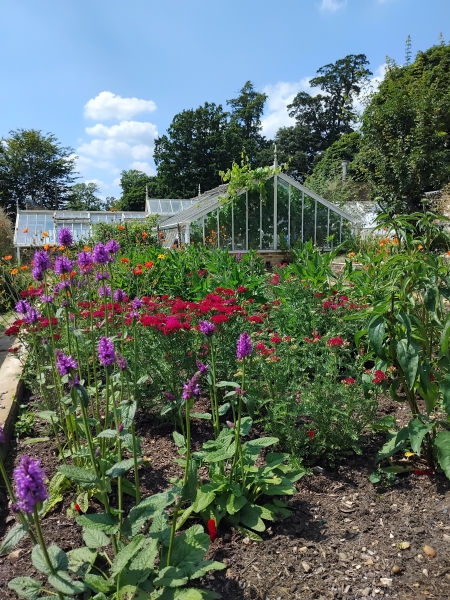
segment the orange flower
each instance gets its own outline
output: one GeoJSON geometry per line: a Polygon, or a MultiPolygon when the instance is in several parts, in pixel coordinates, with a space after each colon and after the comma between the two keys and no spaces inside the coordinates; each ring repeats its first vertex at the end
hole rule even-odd
{"type": "Polygon", "coordinates": [[[142,269],[135,268],[133,271],[133,274],[138,275],[142,275],[142,269]]]}
{"type": "Polygon", "coordinates": [[[75,277],[77,275],[76,271],[72,271],[70,274],[70,277],[75,277]]]}
{"type": "Polygon", "coordinates": [[[49,237],[49,233],[45,231],[43,233],[42,231],[42,235],[45,239],[45,237],[49,237]]]}
{"type": "Polygon", "coordinates": [[[17,268],[13,268],[15,269],[12,269],[11,274],[14,275],[15,275],[19,272],[17,268]]]}
{"type": "Polygon", "coordinates": [[[23,271],[27,270],[30,268],[26,265],[23,265],[19,268],[23,271]]]}
{"type": "Polygon", "coordinates": [[[419,244],[418,246],[418,250],[422,250],[423,249],[423,245],[419,244]]]}
{"type": "Polygon", "coordinates": [[[24,229],[23,232],[24,234],[28,233],[29,230],[28,227],[24,229]]]}
{"type": "Polygon", "coordinates": [[[84,247],[83,245],[83,249],[85,252],[89,252],[91,249],[91,247],[86,245],[84,247]]]}
{"type": "Polygon", "coordinates": [[[142,236],[144,239],[148,238],[148,233],[144,232],[142,232],[142,236]]]}
{"type": "Polygon", "coordinates": [[[136,267],[138,269],[142,270],[143,266],[141,264],[137,264],[136,267]]]}
{"type": "Polygon", "coordinates": [[[43,246],[43,247],[45,251],[49,250],[50,248],[50,243],[49,245],[48,243],[43,246]]]}
{"type": "Polygon", "coordinates": [[[398,238],[394,238],[392,242],[394,245],[398,245],[399,241],[398,238]]]}
{"type": "Polygon", "coordinates": [[[122,257],[120,260],[121,263],[125,264],[130,262],[130,260],[126,257],[122,257]]]}
{"type": "Polygon", "coordinates": [[[64,245],[62,245],[58,247],[58,250],[63,251],[66,249],[64,245]]]}
{"type": "Polygon", "coordinates": [[[12,259],[12,255],[8,255],[3,257],[5,259],[3,260],[10,261],[12,259]]]}
{"type": "Polygon", "coordinates": [[[117,229],[120,231],[121,231],[125,230],[125,226],[122,225],[118,225],[117,229]]]}
{"type": "Polygon", "coordinates": [[[150,268],[152,268],[154,265],[155,264],[151,261],[147,261],[145,264],[145,267],[150,268]]]}
{"type": "Polygon", "coordinates": [[[349,258],[353,258],[355,255],[355,253],[354,252],[350,252],[348,255],[349,258]]]}

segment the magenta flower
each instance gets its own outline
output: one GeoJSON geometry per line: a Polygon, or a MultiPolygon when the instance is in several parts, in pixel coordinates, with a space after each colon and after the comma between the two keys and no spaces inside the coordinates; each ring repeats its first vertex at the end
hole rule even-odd
{"type": "Polygon", "coordinates": [[[236,355],[238,359],[242,359],[252,354],[252,345],[250,336],[247,332],[243,332],[239,337],[237,343],[237,350],[236,355]]]}
{"type": "Polygon", "coordinates": [[[202,375],[206,374],[209,368],[209,366],[205,364],[198,360],[197,359],[196,363],[200,374],[202,375]]]}
{"type": "Polygon", "coordinates": [[[94,263],[102,265],[107,264],[111,259],[110,254],[103,243],[99,242],[94,248],[93,253],[94,263]]]}
{"type": "Polygon", "coordinates": [[[17,501],[17,508],[28,514],[32,514],[35,506],[49,497],[44,483],[45,479],[45,470],[41,467],[39,458],[36,460],[27,456],[22,456],[19,466],[13,471],[15,484],[17,501]]]}
{"type": "Polygon", "coordinates": [[[198,396],[200,392],[200,387],[199,389],[197,374],[195,374],[192,379],[187,382],[183,384],[183,391],[182,395],[183,399],[188,400],[198,396]]]}
{"type": "Polygon", "coordinates": [[[175,401],[175,396],[172,394],[168,392],[163,392],[163,395],[168,401],[173,402],[175,401]]]}
{"type": "Polygon", "coordinates": [[[73,241],[73,237],[71,232],[69,228],[61,228],[58,233],[58,243],[63,246],[68,246],[72,245],[73,241]]]}
{"type": "Polygon", "coordinates": [[[343,346],[344,342],[343,338],[338,336],[337,337],[331,338],[327,341],[327,346],[332,347],[339,347],[343,346]]]}
{"type": "Polygon", "coordinates": [[[117,357],[117,364],[120,371],[123,371],[128,369],[128,365],[127,361],[122,355],[118,354],[117,357]]]}
{"type": "Polygon", "coordinates": [[[102,336],[99,341],[98,346],[98,356],[101,364],[105,366],[111,365],[116,362],[116,356],[113,343],[108,337],[102,336]]]}
{"type": "Polygon", "coordinates": [[[58,275],[63,275],[61,274],[69,273],[72,271],[73,261],[69,260],[67,257],[63,256],[59,257],[57,257],[55,261],[54,270],[58,275]]]}
{"type": "Polygon", "coordinates": [[[51,268],[51,264],[50,259],[46,251],[42,250],[39,250],[35,252],[33,259],[33,267],[32,271],[33,277],[36,281],[42,281],[43,277],[45,271],[51,268]]]}
{"type": "Polygon", "coordinates": [[[111,254],[116,254],[118,253],[120,248],[120,244],[115,240],[109,240],[106,244],[105,249],[111,254]]]}
{"type": "Polygon", "coordinates": [[[214,333],[216,329],[214,324],[208,321],[204,320],[200,321],[198,326],[200,331],[207,337],[211,337],[214,333]]]}
{"type": "Polygon", "coordinates": [[[60,376],[64,376],[68,374],[73,370],[77,369],[78,367],[76,360],[71,356],[65,355],[62,351],[57,350],[56,355],[56,366],[60,375],[60,376]]]}

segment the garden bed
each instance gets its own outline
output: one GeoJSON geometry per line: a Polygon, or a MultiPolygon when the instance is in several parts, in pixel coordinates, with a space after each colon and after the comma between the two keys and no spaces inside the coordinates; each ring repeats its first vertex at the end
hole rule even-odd
{"type": "MultiPolygon", "coordinates": [[[[366,434],[361,453],[336,462],[334,467],[320,462],[312,474],[301,479],[297,484],[298,493],[289,500],[294,512],[290,518],[274,523],[263,535],[263,543],[249,542],[233,529],[221,525],[218,537],[211,545],[207,557],[226,563],[228,569],[207,575],[201,585],[220,593],[224,598],[270,600],[285,599],[353,598],[381,596],[389,598],[447,598],[450,593],[450,481],[443,475],[398,477],[395,486],[374,486],[369,479],[376,453],[382,443],[381,435],[366,434]],[[428,558],[422,549],[425,544],[436,550],[435,558],[428,558]],[[392,574],[394,564],[401,568],[400,574],[392,574]]],[[[143,452],[149,462],[140,467],[142,498],[170,488],[169,478],[180,476],[183,470],[172,461],[177,452],[172,436],[173,427],[148,414],[140,414],[137,420],[137,434],[143,437],[143,452]]],[[[66,552],[82,545],[81,528],[65,514],[75,494],[67,493],[64,499],[41,521],[47,544],[56,543],[66,552]]],[[[27,537],[9,556],[0,557],[0,597],[6,600],[18,598],[6,583],[15,576],[40,577],[29,561],[32,546],[27,537]]],[[[12,443],[7,462],[10,471],[23,454],[39,457],[49,477],[55,473],[57,448],[51,441],[27,446],[26,440],[12,443]]],[[[195,449],[211,437],[210,424],[194,418],[192,437],[195,449]]],[[[395,415],[400,423],[406,418],[402,406],[383,396],[377,416],[395,415]]],[[[1,487],[1,538],[15,521],[7,506],[5,490],[1,487]]],[[[89,512],[101,511],[101,506],[91,499],[89,512]]],[[[199,400],[193,410],[204,411],[205,401],[199,400]]]]}

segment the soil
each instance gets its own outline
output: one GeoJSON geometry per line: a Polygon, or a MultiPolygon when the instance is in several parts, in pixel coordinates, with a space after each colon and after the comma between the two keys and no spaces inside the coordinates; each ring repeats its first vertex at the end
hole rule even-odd
{"type": "MultiPolygon", "coordinates": [[[[367,434],[364,439],[362,455],[353,455],[331,465],[317,464],[313,474],[303,477],[297,484],[298,493],[290,499],[292,516],[269,527],[262,543],[250,542],[235,531],[222,526],[208,553],[209,558],[227,563],[227,569],[208,575],[202,582],[203,586],[220,593],[224,599],[242,600],[347,599],[370,597],[400,598],[450,598],[450,482],[443,474],[399,477],[393,486],[374,486],[367,477],[373,470],[374,458],[384,439],[380,435],[367,434]],[[430,558],[423,549],[425,544],[436,550],[436,557],[430,558]],[[399,567],[399,574],[392,573],[393,566],[399,567]]],[[[139,417],[137,432],[143,439],[143,452],[150,461],[140,468],[142,497],[169,488],[169,478],[181,475],[178,465],[172,461],[177,452],[172,437],[173,427],[144,414],[139,417]]],[[[43,519],[42,526],[48,544],[55,543],[66,551],[83,545],[79,527],[65,512],[73,498],[69,495],[43,519]]],[[[30,562],[31,544],[26,538],[9,556],[0,557],[0,599],[5,600],[18,598],[6,585],[11,578],[25,575],[40,577],[30,562]]],[[[57,465],[55,445],[50,441],[28,446],[22,441],[12,443],[6,463],[10,472],[22,454],[38,456],[51,478],[57,465]]],[[[0,539],[16,521],[9,509],[4,490],[0,488],[0,539]]],[[[385,398],[380,406],[379,416],[394,414],[401,420],[406,418],[405,408],[385,398]]],[[[210,436],[209,424],[200,420],[193,420],[193,435],[196,448],[210,436]]],[[[193,409],[202,412],[201,402],[193,409]]],[[[91,512],[99,508],[92,501],[91,512]]]]}

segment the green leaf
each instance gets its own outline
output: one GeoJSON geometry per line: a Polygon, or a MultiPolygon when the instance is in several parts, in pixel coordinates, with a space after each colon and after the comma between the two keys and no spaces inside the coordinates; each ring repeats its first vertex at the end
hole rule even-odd
{"type": "MultiPolygon", "coordinates": [[[[134,467],[134,458],[130,458],[118,462],[111,467],[111,468],[106,471],[106,475],[112,478],[115,478],[121,476],[134,467]]],[[[142,459],[138,457],[137,461],[138,465],[142,463],[142,459]]]]}
{"type": "Polygon", "coordinates": [[[370,474],[369,479],[371,483],[375,484],[380,482],[382,477],[379,471],[375,471],[370,474]]]}
{"type": "Polygon", "coordinates": [[[73,389],[78,397],[80,401],[86,409],[89,405],[89,397],[86,389],[83,385],[79,384],[73,386],[73,389]]]}
{"type": "Polygon", "coordinates": [[[277,444],[279,441],[279,439],[274,437],[263,437],[265,438],[260,438],[248,441],[244,446],[251,447],[265,448],[266,447],[277,444]]]}
{"type": "Polygon", "coordinates": [[[172,557],[172,565],[178,567],[184,567],[190,563],[200,562],[203,558],[209,546],[209,537],[204,531],[202,525],[194,525],[174,539],[172,557]]]}
{"type": "Polygon", "coordinates": [[[392,415],[385,415],[385,416],[377,420],[372,424],[370,426],[373,431],[386,431],[390,429],[396,429],[396,418],[392,415]]]}
{"type": "Polygon", "coordinates": [[[188,578],[184,574],[183,569],[176,568],[175,566],[171,566],[163,568],[159,571],[157,577],[153,581],[154,586],[171,587],[179,587],[184,585],[188,582],[188,578]]]}
{"type": "Polygon", "coordinates": [[[107,594],[115,587],[113,583],[109,581],[98,575],[89,573],[85,575],[84,581],[89,588],[95,592],[107,594]]]}
{"type": "Polygon", "coordinates": [[[416,418],[410,421],[408,428],[411,446],[414,453],[420,456],[421,452],[421,448],[423,439],[433,426],[433,423],[426,424],[416,418]]]}
{"type": "Polygon", "coordinates": [[[76,518],[77,523],[84,528],[88,529],[99,530],[109,535],[116,533],[118,529],[118,517],[104,513],[99,513],[97,514],[91,514],[81,515],[76,518]]]}
{"type": "Polygon", "coordinates": [[[39,443],[47,442],[51,439],[48,437],[42,437],[38,438],[27,438],[22,441],[22,444],[25,445],[31,445],[39,443]]]}
{"type": "Polygon", "coordinates": [[[91,470],[84,468],[76,466],[70,465],[59,465],[56,469],[71,481],[77,484],[85,486],[94,486],[100,483],[96,475],[91,470]]]}
{"type": "Polygon", "coordinates": [[[225,564],[211,560],[203,561],[199,564],[191,563],[187,565],[183,568],[184,572],[189,578],[190,580],[202,577],[207,573],[212,570],[221,570],[227,567],[225,564]]]}
{"type": "Polygon", "coordinates": [[[185,447],[186,445],[185,439],[183,435],[178,432],[174,431],[173,434],[174,441],[176,446],[180,448],[185,447]]]}
{"type": "Polygon", "coordinates": [[[118,432],[115,430],[111,429],[107,429],[102,431],[97,435],[97,438],[104,438],[113,439],[117,437],[118,436],[118,432]]]}
{"type": "Polygon", "coordinates": [[[193,505],[193,509],[196,513],[200,513],[206,508],[214,501],[215,497],[215,492],[213,491],[203,492],[202,489],[199,489],[193,505]]]}
{"type": "Polygon", "coordinates": [[[68,570],[76,574],[84,576],[89,568],[93,565],[95,561],[98,553],[86,547],[80,547],[70,551],[67,554],[69,563],[68,564],[68,570]]]}
{"type": "Polygon", "coordinates": [[[210,421],[212,419],[212,415],[209,413],[203,413],[191,412],[189,417],[196,418],[210,421]]]}
{"type": "Polygon", "coordinates": [[[227,413],[230,408],[230,404],[231,403],[227,402],[220,406],[219,406],[218,410],[219,416],[223,416],[227,413]]]}
{"type": "Polygon", "coordinates": [[[26,600],[38,600],[40,592],[42,585],[40,582],[35,580],[30,577],[18,577],[9,581],[8,586],[11,590],[15,591],[20,597],[26,600]]]}
{"type": "Polygon", "coordinates": [[[0,547],[0,554],[9,554],[20,541],[28,532],[28,527],[21,524],[17,524],[11,529],[5,537],[0,547]]]}
{"type": "Polygon", "coordinates": [[[195,498],[197,487],[197,466],[195,460],[190,460],[189,464],[188,469],[187,481],[183,487],[181,496],[183,501],[191,501],[195,498]]]}
{"type": "Polygon", "coordinates": [[[227,387],[238,388],[239,386],[239,384],[235,382],[223,381],[221,381],[215,384],[217,388],[227,387]]]}
{"type": "MultiPolygon", "coordinates": [[[[57,571],[62,570],[66,570],[68,566],[68,559],[66,554],[56,545],[53,545],[47,548],[48,555],[53,569],[57,571]]],[[[32,551],[32,555],[31,556],[34,567],[41,572],[47,575],[51,574],[51,570],[47,563],[44,553],[39,545],[35,545],[32,551]]]]}
{"type": "Polygon", "coordinates": [[[111,573],[114,575],[122,571],[131,558],[139,551],[145,542],[145,539],[143,535],[137,535],[116,555],[113,562],[111,566],[111,573]]]}
{"type": "Polygon", "coordinates": [[[90,528],[88,529],[83,529],[82,537],[88,548],[98,549],[109,545],[110,540],[106,534],[99,530],[90,528]]]}
{"type": "Polygon", "coordinates": [[[138,578],[137,584],[144,580],[148,576],[148,572],[154,568],[154,563],[158,554],[158,539],[150,539],[148,544],[142,548],[137,556],[132,561],[129,566],[129,572],[139,572],[145,574],[142,579],[138,578]]]}
{"type": "Polygon", "coordinates": [[[265,531],[266,527],[261,517],[262,512],[261,507],[247,503],[242,509],[239,514],[239,519],[245,526],[249,528],[260,532],[265,531]]]}
{"type": "Polygon", "coordinates": [[[241,418],[241,436],[245,436],[249,433],[253,423],[252,418],[248,416],[241,418]]]}
{"type": "Polygon", "coordinates": [[[413,390],[415,381],[416,380],[419,364],[419,357],[417,343],[405,339],[401,339],[396,344],[397,357],[400,365],[404,373],[409,390],[413,390]]]}
{"type": "Polygon", "coordinates": [[[59,571],[54,575],[48,575],[48,581],[56,590],[61,592],[65,594],[78,594],[82,593],[87,589],[84,583],[80,581],[73,581],[68,573],[64,571],[59,571]]]}
{"type": "Polygon", "coordinates": [[[437,459],[440,466],[444,472],[446,476],[450,479],[450,431],[440,431],[436,436],[434,443],[436,450],[437,459]]]}
{"type": "Polygon", "coordinates": [[[404,427],[395,434],[387,434],[387,441],[379,451],[376,456],[375,461],[375,465],[379,463],[382,460],[387,458],[391,456],[398,451],[402,450],[409,435],[409,431],[408,427],[404,427]]]}
{"type": "Polygon", "coordinates": [[[246,496],[236,496],[232,493],[230,493],[226,506],[227,512],[232,515],[238,512],[247,502],[246,496]]]}
{"type": "Polygon", "coordinates": [[[447,318],[447,319],[443,328],[440,340],[440,346],[442,355],[447,356],[449,352],[450,334],[450,314],[447,318]]]}
{"type": "Polygon", "coordinates": [[[439,384],[439,389],[440,391],[443,395],[443,406],[448,416],[450,413],[450,380],[446,378],[442,380],[441,380],[439,384]]]}
{"type": "Polygon", "coordinates": [[[137,404],[135,400],[131,402],[122,402],[121,407],[121,415],[122,423],[125,429],[129,429],[133,422],[137,408],[137,404]]]}
{"type": "Polygon", "coordinates": [[[377,356],[382,359],[386,361],[386,355],[383,346],[383,341],[385,333],[385,323],[384,319],[380,314],[372,319],[369,323],[368,328],[368,334],[369,340],[374,351],[377,356]]]}
{"type": "Polygon", "coordinates": [[[252,530],[250,530],[240,525],[235,525],[236,530],[243,536],[248,538],[253,541],[259,542],[263,542],[264,540],[257,534],[252,530]]]}
{"type": "Polygon", "coordinates": [[[38,411],[36,414],[37,417],[42,419],[50,423],[54,422],[55,423],[59,422],[58,421],[58,417],[55,411],[48,410],[44,411],[38,411]]]}
{"type": "Polygon", "coordinates": [[[147,520],[154,516],[155,513],[165,508],[174,502],[176,495],[174,491],[169,490],[169,491],[153,495],[145,499],[139,504],[132,508],[128,516],[124,521],[122,527],[122,532],[128,537],[133,537],[138,533],[147,520]]]}

